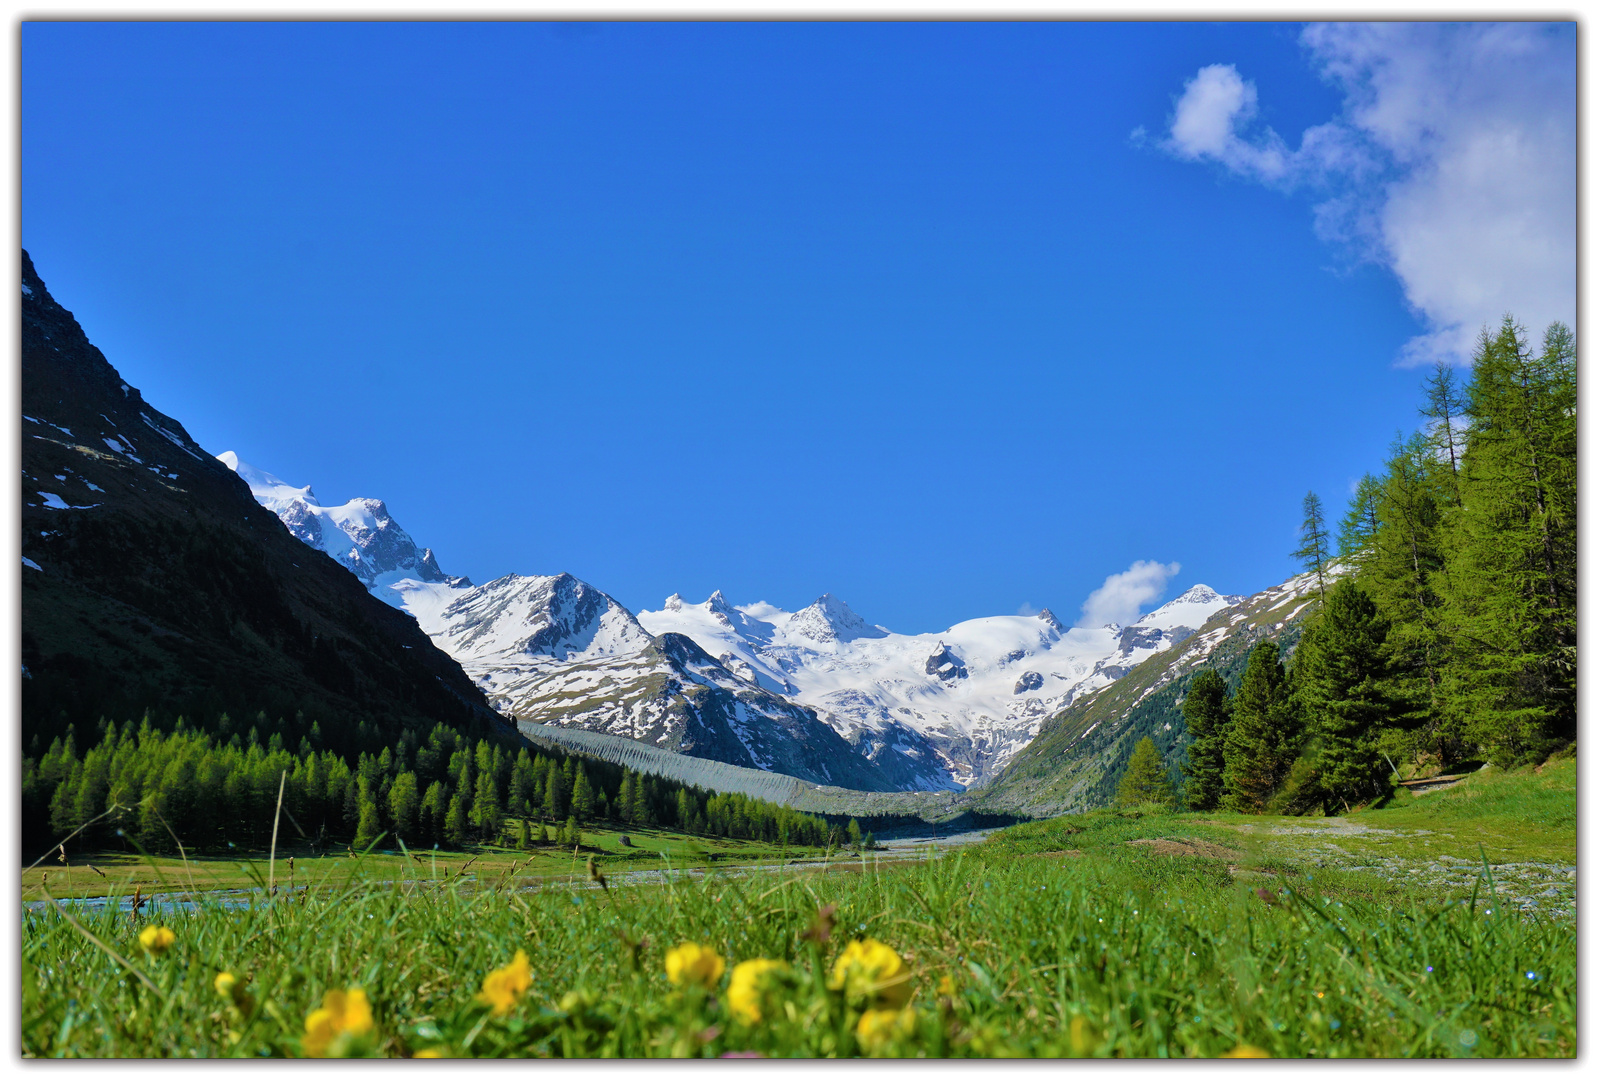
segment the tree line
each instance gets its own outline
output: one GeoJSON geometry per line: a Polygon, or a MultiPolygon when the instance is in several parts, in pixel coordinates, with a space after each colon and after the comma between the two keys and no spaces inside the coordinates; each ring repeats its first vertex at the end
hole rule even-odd
{"type": "MultiPolygon", "coordinates": [[[[1314,600],[1289,666],[1272,640],[1254,646],[1235,695],[1215,670],[1194,677],[1182,707],[1189,734],[1184,800],[1189,809],[1300,812],[1319,808],[1331,813],[1384,794],[1403,760],[1449,768],[1486,760],[1507,768],[1533,762],[1574,741],[1576,733],[1576,348],[1568,327],[1550,325],[1538,350],[1529,346],[1524,329],[1507,316],[1496,333],[1482,331],[1466,384],[1441,363],[1427,380],[1422,429],[1394,441],[1381,474],[1367,474],[1358,484],[1334,541],[1318,496],[1306,496],[1298,555],[1313,578],[1314,600]]],[[[1136,802],[1152,780],[1143,769],[1125,797],[1136,802]]]]}
{"type": "MultiPolygon", "coordinates": [[[[1318,496],[1306,495],[1298,556],[1311,576],[1312,605],[1290,657],[1269,641],[1252,650],[1234,694],[1218,671],[1199,672],[1181,706],[1189,737],[1183,797],[1190,809],[1337,811],[1381,795],[1403,761],[1448,769],[1486,760],[1508,768],[1542,759],[1576,737],[1576,349],[1568,327],[1551,325],[1538,350],[1529,346],[1524,329],[1507,317],[1495,332],[1482,332],[1466,383],[1442,364],[1426,380],[1421,430],[1395,439],[1381,473],[1363,476],[1334,535],[1318,496]]],[[[1125,774],[1118,802],[1170,801],[1172,790],[1143,763],[1125,774]]]]}
{"type": "MultiPolygon", "coordinates": [[[[283,814],[279,834],[325,845],[367,846],[385,835],[415,847],[452,847],[499,840],[507,824],[517,819],[556,824],[563,836],[574,836],[582,823],[607,822],[804,846],[842,843],[846,832],[813,816],[736,793],[714,793],[609,763],[554,751],[532,751],[507,739],[473,738],[440,723],[423,738],[349,756],[313,746],[314,729],[291,751],[279,730],[264,738],[258,725],[226,737],[177,721],[168,728],[145,719],[140,724],[103,722],[92,732],[92,745],[80,753],[75,727],[53,740],[41,756],[23,761],[24,836],[35,850],[88,825],[78,841],[90,847],[118,846],[126,839],[147,850],[260,848],[269,843],[281,788],[283,814]]],[[[235,727],[225,716],[214,730],[235,727]]]]}

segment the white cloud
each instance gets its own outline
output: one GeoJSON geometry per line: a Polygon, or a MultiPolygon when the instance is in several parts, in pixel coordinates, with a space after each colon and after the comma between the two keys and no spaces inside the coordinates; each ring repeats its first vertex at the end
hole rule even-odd
{"type": "Polygon", "coordinates": [[[1345,96],[1340,116],[1303,132],[1298,150],[1290,150],[1273,130],[1251,131],[1258,93],[1231,65],[1208,65],[1189,81],[1178,99],[1162,149],[1186,160],[1211,161],[1240,176],[1286,190],[1302,186],[1316,191],[1315,222],[1318,235],[1358,257],[1382,263],[1394,272],[1427,332],[1406,344],[1401,364],[1466,361],[1479,331],[1511,312],[1536,335],[1552,320],[1574,324],[1576,256],[1576,58],[1574,28],[1568,24],[1339,23],[1310,26],[1301,39],[1313,63],[1345,96]]]}
{"type": "Polygon", "coordinates": [[[1017,610],[1016,614],[1020,616],[1025,616],[1029,617],[1038,614],[1038,609],[1036,609],[1028,602],[1023,602],[1017,610]]]}
{"type": "Polygon", "coordinates": [[[1162,564],[1154,561],[1138,560],[1128,570],[1108,576],[1101,587],[1091,593],[1082,606],[1078,627],[1100,627],[1111,623],[1126,624],[1136,620],[1143,604],[1158,599],[1163,595],[1167,579],[1180,571],[1180,563],[1162,564]]]}
{"type": "Polygon", "coordinates": [[[1257,91],[1253,83],[1244,81],[1232,64],[1215,64],[1204,67],[1186,83],[1169,126],[1169,136],[1161,147],[1184,160],[1213,160],[1238,173],[1266,182],[1279,182],[1287,178],[1292,156],[1275,132],[1268,127],[1250,142],[1240,134],[1257,113],[1257,91]]]}

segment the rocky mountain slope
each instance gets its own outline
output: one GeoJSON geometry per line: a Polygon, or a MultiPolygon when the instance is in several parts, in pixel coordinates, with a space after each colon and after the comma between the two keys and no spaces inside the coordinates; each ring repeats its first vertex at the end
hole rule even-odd
{"type": "Polygon", "coordinates": [[[407,616],[375,600],[343,566],[308,549],[254,500],[246,484],[124,381],[49,293],[25,251],[22,255],[22,638],[24,747],[70,722],[91,726],[96,719],[136,720],[148,706],[201,723],[230,708],[237,715],[297,715],[378,733],[409,724],[503,725],[471,680],[407,616]]]}
{"type": "Polygon", "coordinates": [[[1117,681],[1079,699],[1050,719],[1030,745],[984,790],[974,794],[974,807],[993,812],[1016,812],[1039,816],[1081,811],[1108,804],[1124,771],[1133,746],[1145,736],[1152,738],[1169,770],[1183,760],[1189,741],[1180,708],[1189,682],[1201,667],[1214,667],[1235,691],[1252,645],[1266,638],[1277,640],[1285,652],[1296,643],[1303,619],[1318,597],[1315,575],[1305,573],[1218,612],[1179,645],[1148,658],[1117,681]]]}

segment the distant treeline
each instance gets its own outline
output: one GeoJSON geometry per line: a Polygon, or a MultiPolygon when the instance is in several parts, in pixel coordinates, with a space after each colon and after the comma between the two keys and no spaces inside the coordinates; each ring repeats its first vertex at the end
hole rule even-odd
{"type": "Polygon", "coordinates": [[[363,847],[385,833],[415,847],[448,846],[498,839],[507,820],[520,818],[575,825],[596,821],[667,827],[691,833],[810,846],[843,843],[847,832],[816,817],[742,795],[713,793],[604,762],[551,751],[532,752],[509,737],[474,739],[440,723],[423,738],[408,730],[390,747],[347,755],[320,745],[320,726],[314,723],[291,750],[280,729],[263,736],[264,715],[243,732],[225,715],[206,732],[177,720],[170,724],[101,722],[81,750],[73,727],[22,766],[24,844],[35,850],[52,844],[113,807],[121,808],[88,828],[75,844],[117,847],[127,838],[146,850],[172,851],[177,840],[190,850],[263,847],[270,841],[281,780],[283,817],[278,836],[363,847]]]}
{"type": "Polygon", "coordinates": [[[1483,331],[1466,386],[1443,364],[1428,378],[1423,430],[1394,442],[1382,476],[1366,475],[1359,483],[1338,534],[1336,561],[1318,497],[1307,495],[1299,556],[1316,576],[1315,603],[1288,668],[1273,641],[1255,646],[1234,696],[1214,671],[1195,676],[1182,708],[1190,736],[1185,801],[1193,809],[1335,810],[1382,794],[1399,762],[1428,760],[1446,768],[1483,760],[1507,767],[1539,760],[1576,738],[1576,496],[1577,432],[1576,347],[1570,330],[1557,322],[1547,330],[1540,352],[1528,346],[1524,330],[1507,317],[1496,334],[1483,331]]]}

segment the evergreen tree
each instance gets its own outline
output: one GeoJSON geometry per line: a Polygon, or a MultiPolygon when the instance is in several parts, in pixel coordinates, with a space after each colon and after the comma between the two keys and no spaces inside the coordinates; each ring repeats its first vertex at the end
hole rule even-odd
{"type": "Polygon", "coordinates": [[[858,851],[860,849],[862,841],[862,831],[857,820],[851,817],[847,827],[847,835],[849,843],[858,851]]]}
{"type": "Polygon", "coordinates": [[[452,845],[460,845],[465,843],[470,825],[466,803],[462,793],[457,791],[450,797],[444,821],[444,838],[452,845]]]}
{"type": "Polygon", "coordinates": [[[517,849],[525,851],[528,847],[531,841],[530,825],[529,820],[525,817],[520,818],[520,827],[517,845],[517,849]]]}
{"type": "Polygon", "coordinates": [[[616,802],[618,815],[622,821],[630,821],[630,813],[634,798],[633,793],[635,785],[634,774],[629,770],[624,770],[623,777],[616,802]]]}
{"type": "Polygon", "coordinates": [[[1556,740],[1574,738],[1576,725],[1576,352],[1569,329],[1557,323],[1549,327],[1540,356],[1527,347],[1522,329],[1507,317],[1496,336],[1482,335],[1467,392],[1466,448],[1460,467],[1461,503],[1450,523],[1451,557],[1457,567],[1447,581],[1449,630],[1458,642],[1447,669],[1448,698],[1465,720],[1467,733],[1503,765],[1537,757],[1556,740]]]}
{"type": "Polygon", "coordinates": [[[416,817],[420,801],[415,774],[409,771],[401,773],[391,785],[388,796],[391,816],[396,834],[403,839],[413,841],[417,838],[416,817]]]}
{"type": "Polygon", "coordinates": [[[565,843],[576,846],[581,844],[581,834],[579,830],[578,823],[575,817],[568,817],[565,827],[565,843]]]}
{"type": "Polygon", "coordinates": [[[1338,541],[1339,557],[1351,567],[1360,568],[1374,545],[1379,524],[1378,511],[1382,490],[1380,482],[1367,472],[1358,483],[1340,527],[1338,541]]]}
{"type": "Polygon", "coordinates": [[[1318,783],[1333,805],[1363,800],[1380,792],[1388,770],[1378,754],[1377,738],[1384,726],[1392,725],[1400,711],[1392,699],[1387,650],[1388,623],[1355,581],[1345,579],[1334,586],[1318,620],[1304,632],[1295,659],[1295,688],[1308,727],[1320,740],[1317,759],[1318,783]]]}
{"type": "Polygon", "coordinates": [[[479,772],[470,813],[470,820],[485,841],[491,841],[497,838],[502,822],[502,816],[498,788],[493,771],[489,769],[479,772]]]}
{"type": "Polygon", "coordinates": [[[1232,705],[1232,719],[1226,734],[1223,808],[1246,813],[1259,813],[1296,755],[1295,725],[1287,704],[1286,677],[1276,641],[1261,641],[1250,652],[1247,667],[1232,705]]]}
{"type": "Polygon", "coordinates": [[[1464,442],[1457,424],[1464,416],[1466,405],[1453,368],[1440,361],[1426,383],[1427,402],[1419,412],[1432,422],[1426,434],[1427,441],[1438,460],[1447,462],[1454,503],[1459,503],[1460,495],[1458,477],[1464,442]]]}
{"type": "Polygon", "coordinates": [[[1321,599],[1325,599],[1325,570],[1329,557],[1329,548],[1321,499],[1312,491],[1307,493],[1303,501],[1304,518],[1300,532],[1300,546],[1291,554],[1296,558],[1300,559],[1305,569],[1315,574],[1321,599]]]}
{"type": "Polygon", "coordinates": [[[579,823],[588,820],[593,814],[593,794],[586,770],[579,764],[575,769],[570,811],[579,823]]]}
{"type": "Polygon", "coordinates": [[[435,780],[429,786],[421,802],[419,813],[420,828],[422,836],[436,844],[444,839],[444,829],[448,805],[448,799],[445,785],[440,781],[435,780]]]}
{"type": "Polygon", "coordinates": [[[1182,707],[1188,733],[1192,739],[1183,771],[1186,777],[1185,800],[1189,810],[1212,810],[1219,807],[1224,790],[1225,747],[1231,704],[1225,682],[1214,670],[1206,668],[1193,678],[1182,707]]]}
{"type": "Polygon", "coordinates": [[[542,806],[543,815],[550,820],[558,820],[564,816],[566,809],[565,794],[562,788],[562,775],[560,770],[552,765],[546,769],[542,806]]]}
{"type": "Polygon", "coordinates": [[[1169,779],[1157,749],[1150,737],[1145,736],[1135,746],[1126,771],[1118,786],[1114,804],[1123,807],[1150,805],[1169,808],[1173,801],[1169,779]]]}
{"type": "Polygon", "coordinates": [[[355,833],[354,844],[358,849],[363,849],[374,843],[382,833],[377,803],[374,795],[372,779],[362,774],[357,780],[358,825],[355,833]]]}

